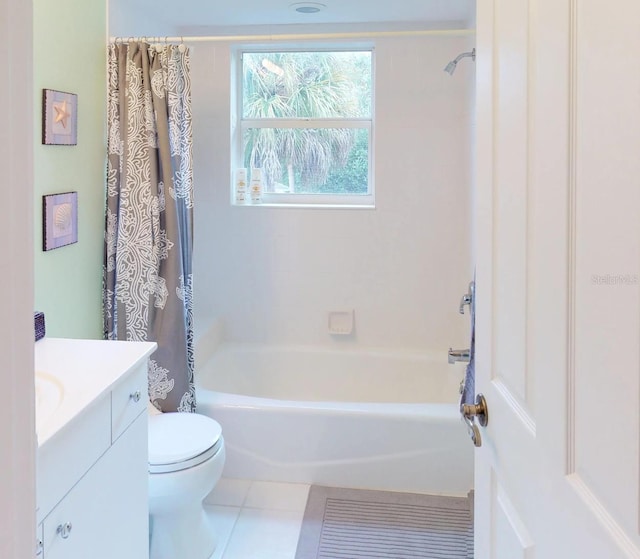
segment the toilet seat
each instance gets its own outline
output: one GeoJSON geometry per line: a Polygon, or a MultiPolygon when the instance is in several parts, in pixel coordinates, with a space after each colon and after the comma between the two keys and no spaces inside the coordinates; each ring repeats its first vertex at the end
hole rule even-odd
{"type": "Polygon", "coordinates": [[[148,441],[149,473],[166,473],[179,471],[199,465],[215,455],[223,444],[221,427],[215,420],[200,414],[177,412],[149,416],[149,436],[148,441]]]}

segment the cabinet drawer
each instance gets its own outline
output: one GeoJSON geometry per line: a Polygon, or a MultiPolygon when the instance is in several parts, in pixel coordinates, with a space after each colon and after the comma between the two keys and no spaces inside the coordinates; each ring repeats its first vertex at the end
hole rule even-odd
{"type": "Polygon", "coordinates": [[[148,396],[147,363],[145,362],[137,366],[135,370],[113,389],[112,394],[112,443],[116,440],[142,412],[147,410],[148,396]]]}

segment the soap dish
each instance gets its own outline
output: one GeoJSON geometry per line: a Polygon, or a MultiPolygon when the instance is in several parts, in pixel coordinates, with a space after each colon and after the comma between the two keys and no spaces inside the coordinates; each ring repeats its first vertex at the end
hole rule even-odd
{"type": "Polygon", "coordinates": [[[354,309],[343,311],[331,311],[328,315],[328,332],[332,335],[348,335],[352,334],[354,326],[354,309]]]}

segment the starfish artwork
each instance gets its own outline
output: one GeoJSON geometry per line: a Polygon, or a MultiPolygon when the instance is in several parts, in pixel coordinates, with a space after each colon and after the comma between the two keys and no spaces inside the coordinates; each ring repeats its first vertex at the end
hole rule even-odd
{"type": "Polygon", "coordinates": [[[60,104],[54,104],[53,107],[55,111],[55,123],[60,123],[65,129],[67,126],[67,122],[71,115],[67,105],[67,101],[65,100],[60,104]]]}
{"type": "Polygon", "coordinates": [[[45,89],[43,92],[43,144],[72,145],[77,145],[77,132],[78,100],[76,94],[61,91],[45,89]]]}

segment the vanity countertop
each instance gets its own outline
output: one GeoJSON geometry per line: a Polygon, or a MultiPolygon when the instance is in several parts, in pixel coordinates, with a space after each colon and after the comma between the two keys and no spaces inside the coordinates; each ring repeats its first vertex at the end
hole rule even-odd
{"type": "Polygon", "coordinates": [[[157,343],[49,338],[45,338],[35,343],[36,421],[36,430],[39,449],[48,442],[67,425],[106,392],[110,391],[122,376],[148,358],[157,347],[157,343]]]}

